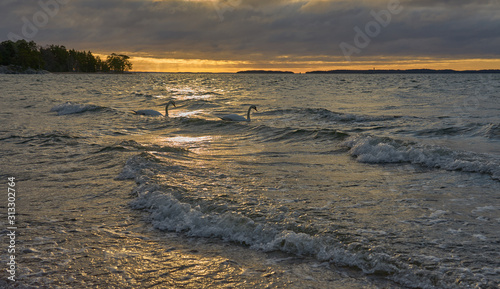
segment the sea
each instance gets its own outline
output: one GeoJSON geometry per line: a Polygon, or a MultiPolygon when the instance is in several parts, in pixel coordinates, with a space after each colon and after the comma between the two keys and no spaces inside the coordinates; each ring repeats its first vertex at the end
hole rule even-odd
{"type": "Polygon", "coordinates": [[[131,73],[127,74],[78,74],[0,75],[0,184],[1,288],[500,288],[500,74],[215,74],[131,73]],[[165,104],[172,99],[177,106],[169,106],[169,117],[136,115],[133,111],[150,108],[165,113],[165,104]],[[251,121],[231,123],[218,117],[232,113],[245,116],[251,104],[258,108],[251,112],[251,121]]]}

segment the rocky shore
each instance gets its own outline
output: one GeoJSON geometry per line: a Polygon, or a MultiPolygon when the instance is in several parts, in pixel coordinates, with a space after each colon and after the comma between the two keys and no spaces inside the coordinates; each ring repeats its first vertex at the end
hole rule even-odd
{"type": "Polygon", "coordinates": [[[19,66],[0,66],[0,74],[47,74],[51,73],[45,70],[36,70],[32,68],[29,68],[25,69],[19,66]]]}

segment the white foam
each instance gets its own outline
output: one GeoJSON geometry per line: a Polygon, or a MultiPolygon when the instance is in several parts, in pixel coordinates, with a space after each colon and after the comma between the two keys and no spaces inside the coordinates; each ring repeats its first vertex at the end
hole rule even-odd
{"type": "MultiPolygon", "coordinates": [[[[161,186],[152,182],[152,175],[168,170],[169,166],[162,165],[154,160],[149,159],[154,156],[143,153],[128,160],[121,174],[121,179],[129,179],[134,178],[138,185],[134,190],[137,197],[131,203],[132,208],[143,210],[149,213],[149,220],[156,229],[179,232],[188,236],[199,237],[211,237],[242,244],[254,249],[266,251],[280,251],[300,256],[304,255],[313,257],[320,261],[332,262],[339,266],[357,267],[367,274],[379,273],[388,274],[389,278],[411,288],[435,288],[431,277],[427,278],[423,277],[406,263],[399,260],[397,256],[390,256],[381,248],[370,248],[369,244],[357,243],[344,243],[331,236],[318,234],[314,235],[288,230],[275,223],[258,222],[240,213],[227,211],[223,213],[211,210],[203,206],[191,204],[181,200],[176,197],[180,193],[161,186]]],[[[423,222],[438,222],[442,221],[439,217],[445,215],[447,211],[433,210],[429,217],[423,217],[423,222]]],[[[418,256],[421,262],[435,265],[440,263],[440,258],[432,256],[418,256]]],[[[387,232],[378,230],[360,229],[355,233],[385,236],[387,232]]]]}
{"type": "Polygon", "coordinates": [[[446,211],[440,210],[436,210],[436,211],[432,213],[432,214],[428,217],[433,219],[438,218],[442,216],[448,212],[446,211]]]}
{"type": "Polygon", "coordinates": [[[85,105],[76,103],[66,102],[67,103],[60,104],[53,107],[50,111],[55,112],[59,115],[66,115],[71,114],[82,113],[88,111],[92,111],[100,108],[99,106],[91,105],[85,105]]]}
{"type": "Polygon", "coordinates": [[[181,232],[189,236],[204,237],[215,237],[227,241],[235,242],[250,246],[250,248],[266,251],[281,251],[298,255],[306,255],[313,256],[321,261],[332,261],[337,264],[358,267],[366,273],[372,273],[377,271],[388,272],[397,272],[401,269],[393,263],[391,257],[382,253],[351,253],[340,244],[332,240],[327,240],[322,237],[280,229],[268,224],[260,224],[242,215],[235,213],[226,213],[222,214],[202,212],[199,206],[194,207],[189,204],[181,202],[171,194],[160,191],[151,191],[151,187],[144,186],[144,191],[138,193],[138,198],[131,202],[132,208],[145,210],[150,213],[149,219],[155,228],[162,230],[181,232]]]}
{"type": "Polygon", "coordinates": [[[152,165],[140,156],[135,156],[128,159],[122,171],[115,179],[120,180],[134,179],[139,176],[140,176],[142,171],[148,168],[152,165]]]}
{"type": "Polygon", "coordinates": [[[484,241],[487,240],[487,237],[481,234],[474,234],[473,237],[477,238],[484,241]]]}
{"type": "Polygon", "coordinates": [[[380,138],[369,136],[359,135],[347,139],[342,145],[349,148],[349,153],[361,162],[368,163],[394,163],[407,162],[433,168],[440,168],[448,170],[472,172],[482,173],[491,175],[495,179],[500,180],[500,158],[487,154],[480,154],[471,152],[455,151],[444,147],[436,146],[424,145],[393,140],[388,138],[380,138]]]}
{"type": "MultiPolygon", "coordinates": [[[[158,185],[151,182],[151,175],[153,171],[162,170],[162,166],[149,160],[146,156],[140,155],[129,159],[117,179],[134,179],[139,184],[132,193],[138,197],[131,202],[132,208],[144,210],[150,213],[149,218],[154,227],[161,230],[180,232],[190,236],[203,237],[215,237],[227,241],[235,242],[247,245],[254,249],[269,251],[277,250],[298,255],[308,255],[324,261],[333,261],[338,264],[357,267],[368,273],[377,271],[394,272],[400,269],[387,261],[389,257],[381,253],[353,253],[344,248],[344,245],[336,241],[306,234],[283,229],[272,224],[258,223],[241,214],[232,212],[219,213],[211,211],[206,213],[201,207],[179,201],[172,193],[168,193],[158,185]]],[[[383,234],[383,232],[373,231],[374,234],[383,234]]]]}
{"type": "Polygon", "coordinates": [[[486,206],[484,207],[476,207],[476,209],[471,212],[474,213],[489,211],[495,211],[500,209],[500,207],[494,206],[486,206]]]}

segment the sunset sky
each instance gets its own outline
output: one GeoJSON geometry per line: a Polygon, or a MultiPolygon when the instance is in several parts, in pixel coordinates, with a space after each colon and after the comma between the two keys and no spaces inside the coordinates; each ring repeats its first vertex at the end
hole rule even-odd
{"type": "Polygon", "coordinates": [[[287,70],[296,72],[336,69],[397,69],[420,68],[447,69],[500,69],[500,0],[316,0],[65,0],[1,0],[0,5],[0,41],[21,38],[32,40],[41,45],[58,44],[79,50],[89,50],[96,54],[122,53],[131,56],[135,71],[196,72],[231,72],[252,69],[287,70]]]}

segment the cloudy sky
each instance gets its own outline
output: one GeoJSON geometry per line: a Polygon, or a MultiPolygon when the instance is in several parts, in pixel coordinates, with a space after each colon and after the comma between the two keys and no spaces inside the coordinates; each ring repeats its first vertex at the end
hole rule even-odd
{"type": "Polygon", "coordinates": [[[32,40],[41,45],[58,44],[79,50],[89,50],[96,54],[124,53],[132,57],[135,71],[169,71],[230,72],[248,69],[279,69],[303,72],[311,70],[377,68],[405,69],[409,68],[500,69],[500,0],[270,0],[38,0],[0,0],[0,41],[21,38],[32,40]]]}

